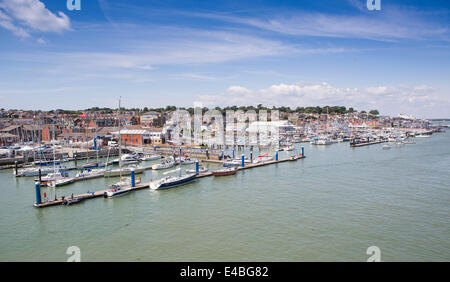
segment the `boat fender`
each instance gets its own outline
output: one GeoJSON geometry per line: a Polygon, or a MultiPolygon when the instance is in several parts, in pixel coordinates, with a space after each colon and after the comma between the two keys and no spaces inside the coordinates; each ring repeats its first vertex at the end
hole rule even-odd
{"type": "Polygon", "coordinates": [[[107,193],[105,191],[103,195],[105,199],[106,197],[107,199],[107,193]]]}

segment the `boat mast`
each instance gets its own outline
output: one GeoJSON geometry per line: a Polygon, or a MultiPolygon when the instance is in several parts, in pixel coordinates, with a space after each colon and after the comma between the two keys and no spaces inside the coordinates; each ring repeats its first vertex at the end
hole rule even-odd
{"type": "Polygon", "coordinates": [[[86,164],[88,164],[89,160],[89,153],[88,138],[88,124],[86,124],[85,129],[85,133],[86,149],[86,164]]]}
{"type": "Polygon", "coordinates": [[[121,156],[122,158],[121,145],[121,123],[120,119],[121,103],[121,96],[119,99],[118,117],[118,121],[119,145],[119,166],[120,178],[120,182],[122,182],[122,161],[121,156]]]}

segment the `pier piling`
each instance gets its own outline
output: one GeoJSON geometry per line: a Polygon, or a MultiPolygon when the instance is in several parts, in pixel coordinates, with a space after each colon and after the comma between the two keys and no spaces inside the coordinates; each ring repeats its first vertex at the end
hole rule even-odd
{"type": "Polygon", "coordinates": [[[197,159],[195,163],[195,167],[196,175],[200,174],[199,173],[199,164],[197,159]]]}
{"type": "Polygon", "coordinates": [[[244,167],[245,163],[245,156],[246,155],[242,154],[241,159],[241,166],[244,167]]]}
{"type": "Polygon", "coordinates": [[[41,204],[41,197],[40,186],[40,182],[35,182],[35,186],[36,198],[36,203],[37,205],[41,204]]]}
{"type": "Polygon", "coordinates": [[[303,157],[304,155],[304,147],[302,145],[301,149],[301,153],[303,157]]]}
{"type": "Polygon", "coordinates": [[[133,187],[134,189],[135,185],[135,173],[134,169],[131,169],[131,187],[133,187]]]}

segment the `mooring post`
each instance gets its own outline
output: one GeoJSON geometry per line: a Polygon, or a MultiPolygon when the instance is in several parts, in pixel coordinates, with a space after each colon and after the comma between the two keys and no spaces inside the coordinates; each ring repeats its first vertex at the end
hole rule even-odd
{"type": "Polygon", "coordinates": [[[242,154],[241,159],[241,166],[244,167],[244,166],[245,160],[244,162],[245,158],[245,156],[246,155],[242,154]]]}
{"type": "Polygon", "coordinates": [[[77,166],[77,152],[74,153],[74,157],[75,169],[77,166]]]}
{"type": "Polygon", "coordinates": [[[35,182],[35,186],[36,198],[36,204],[39,204],[37,205],[41,204],[41,195],[40,186],[40,182],[35,182]]]}
{"type": "Polygon", "coordinates": [[[276,151],[275,158],[276,161],[278,161],[278,151],[276,151]]]}
{"type": "Polygon", "coordinates": [[[131,187],[135,187],[135,173],[134,169],[131,169],[131,187]]]}
{"type": "Polygon", "coordinates": [[[304,154],[304,148],[302,145],[301,150],[302,157],[306,156],[304,154]]]}
{"type": "Polygon", "coordinates": [[[196,175],[200,174],[199,173],[199,164],[197,159],[195,163],[195,167],[196,175]]]}
{"type": "Polygon", "coordinates": [[[19,162],[15,161],[15,176],[18,176],[18,163],[19,162]]]}

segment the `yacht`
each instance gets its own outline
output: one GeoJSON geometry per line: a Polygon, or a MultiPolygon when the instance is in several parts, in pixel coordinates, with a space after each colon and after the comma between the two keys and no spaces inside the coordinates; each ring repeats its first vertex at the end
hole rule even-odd
{"type": "Polygon", "coordinates": [[[143,161],[151,161],[161,159],[161,156],[159,155],[142,155],[144,156],[140,157],[140,160],[143,161]]]}
{"type": "MultiPolygon", "coordinates": [[[[18,170],[16,175],[15,169],[14,171],[13,169],[13,174],[18,177],[20,176],[29,177],[35,176],[39,176],[39,169],[41,172],[41,176],[44,175],[46,175],[55,171],[54,168],[50,167],[35,167],[33,168],[27,168],[18,170]]],[[[57,168],[58,171],[63,170],[63,169],[64,168],[61,167],[57,168]]]]}
{"type": "Polygon", "coordinates": [[[180,157],[182,158],[177,158],[175,161],[180,164],[183,165],[193,164],[196,160],[197,159],[192,159],[188,157],[180,157]]]}
{"type": "MultiPolygon", "coordinates": [[[[199,173],[204,173],[208,171],[208,168],[205,167],[201,165],[199,167],[199,173]]],[[[196,170],[194,169],[189,169],[185,171],[188,173],[196,173],[196,170]]]]}
{"type": "MultiPolygon", "coordinates": [[[[42,184],[47,184],[47,182],[53,181],[69,177],[69,175],[67,171],[60,171],[60,172],[53,173],[55,172],[50,173],[45,176],[41,177],[40,181],[41,181],[42,184]]],[[[38,179],[34,179],[38,181],[40,180],[38,179]]]]}
{"type": "Polygon", "coordinates": [[[172,167],[176,164],[175,163],[174,159],[170,157],[170,158],[163,159],[160,163],[154,164],[152,165],[152,169],[155,170],[167,169],[172,167]]]}
{"type": "Polygon", "coordinates": [[[113,160],[113,163],[117,164],[118,162],[119,164],[119,159],[122,164],[122,165],[127,164],[131,164],[138,163],[140,161],[139,157],[135,154],[125,154],[120,157],[120,158],[113,160]]]}
{"type": "Polygon", "coordinates": [[[145,169],[146,168],[135,165],[129,165],[129,166],[125,168],[113,169],[106,171],[105,176],[106,177],[111,177],[125,175],[130,175],[133,169],[135,174],[143,173],[145,169]]]}
{"type": "Polygon", "coordinates": [[[77,179],[78,178],[86,178],[96,176],[103,176],[105,173],[105,169],[85,169],[76,174],[77,179]]]}
{"type": "Polygon", "coordinates": [[[311,144],[316,145],[330,145],[331,143],[330,139],[328,137],[324,136],[316,138],[311,142],[311,144]]]}
{"type": "Polygon", "coordinates": [[[151,182],[150,185],[150,189],[154,190],[158,190],[172,188],[178,186],[183,185],[195,180],[196,178],[196,174],[194,173],[190,173],[192,174],[188,174],[181,176],[170,176],[157,180],[151,182]]]}
{"type": "Polygon", "coordinates": [[[273,160],[273,157],[266,154],[267,155],[262,155],[258,156],[258,158],[254,160],[253,161],[254,164],[261,163],[273,160]]]}
{"type": "Polygon", "coordinates": [[[47,186],[52,187],[57,187],[67,185],[73,183],[74,183],[75,179],[71,177],[65,177],[63,178],[54,180],[47,183],[47,186]]]}

